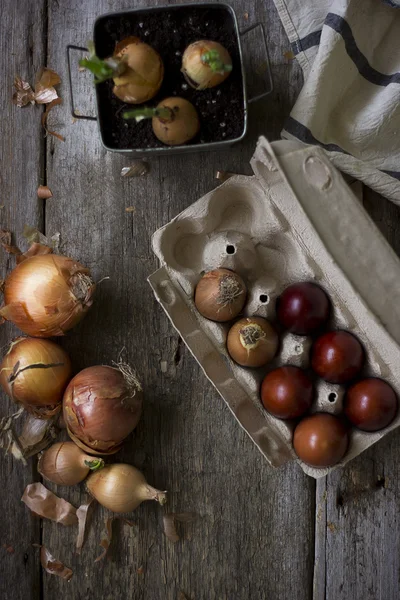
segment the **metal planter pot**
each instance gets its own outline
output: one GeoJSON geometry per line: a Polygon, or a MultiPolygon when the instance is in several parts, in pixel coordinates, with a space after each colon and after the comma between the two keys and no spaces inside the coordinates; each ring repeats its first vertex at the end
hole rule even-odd
{"type": "Polygon", "coordinates": [[[233,139],[204,143],[197,142],[178,146],[169,146],[145,148],[114,148],[105,140],[102,104],[105,100],[96,88],[96,116],[83,115],[76,111],[73,92],[73,85],[71,67],[71,51],[87,52],[87,48],[74,45],[68,45],[67,54],[72,115],[75,119],[97,120],[102,144],[107,151],[130,155],[134,158],[142,158],[160,155],[178,154],[217,150],[231,146],[241,141],[246,136],[248,125],[248,104],[264,97],[272,91],[272,82],[265,36],[262,23],[256,23],[240,32],[235,12],[230,5],[222,3],[188,3],[176,5],[167,5],[151,8],[141,8],[104,14],[96,19],[93,30],[93,38],[96,44],[101,26],[105,19],[114,19],[129,18],[133,15],[139,19],[149,13],[158,14],[162,20],[163,13],[175,11],[185,11],[190,8],[205,8],[210,11],[214,9],[225,10],[227,21],[234,31],[240,60],[242,85],[244,118],[242,133],[233,139]],[[244,64],[241,40],[244,36],[258,27],[260,30],[264,53],[263,68],[265,72],[265,91],[249,99],[246,84],[246,74],[244,64]]]}

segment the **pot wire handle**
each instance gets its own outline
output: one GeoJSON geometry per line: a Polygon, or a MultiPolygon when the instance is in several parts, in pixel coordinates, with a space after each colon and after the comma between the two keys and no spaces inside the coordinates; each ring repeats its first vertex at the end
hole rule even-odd
{"type": "Polygon", "coordinates": [[[89,52],[88,48],[69,44],[67,47],[67,58],[68,70],[69,86],[70,96],[71,112],[73,117],[77,119],[82,119],[96,121],[98,117],[88,115],[84,115],[77,113],[75,107],[74,103],[73,88],[72,78],[71,63],[71,58],[70,51],[72,50],[84,52],[89,52]]]}
{"type": "Polygon", "coordinates": [[[268,50],[264,26],[262,22],[257,22],[240,32],[240,36],[243,37],[247,34],[256,29],[260,27],[264,53],[264,59],[260,66],[254,69],[254,64],[252,61],[253,70],[260,74],[265,72],[265,78],[267,89],[263,92],[252,97],[247,99],[249,104],[257,101],[265,97],[271,93],[273,89],[273,82],[271,72],[268,50]]]}

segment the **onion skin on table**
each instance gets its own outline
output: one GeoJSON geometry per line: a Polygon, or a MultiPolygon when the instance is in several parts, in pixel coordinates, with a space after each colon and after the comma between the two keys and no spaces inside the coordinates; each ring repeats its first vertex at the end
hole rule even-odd
{"type": "Polygon", "coordinates": [[[51,254],[51,250],[46,254],[37,254],[26,258],[11,271],[4,283],[4,305],[0,310],[0,317],[13,322],[18,327],[26,334],[36,337],[43,337],[60,336],[73,327],[84,317],[92,304],[95,285],[90,276],[90,271],[78,262],[65,256],[51,254]]]}
{"type": "Polygon", "coordinates": [[[39,418],[48,418],[60,410],[64,391],[72,375],[71,362],[67,353],[62,348],[52,341],[45,339],[19,337],[12,342],[0,365],[0,383],[7,395],[15,402],[22,405],[27,411],[39,418]]]}
{"type": "Polygon", "coordinates": [[[118,451],[123,441],[135,428],[140,418],[142,409],[142,391],[135,375],[125,364],[118,368],[103,366],[96,366],[85,369],[76,375],[69,384],[64,394],[63,403],[63,414],[69,435],[74,442],[90,454],[103,455],[112,454],[118,451]]]}

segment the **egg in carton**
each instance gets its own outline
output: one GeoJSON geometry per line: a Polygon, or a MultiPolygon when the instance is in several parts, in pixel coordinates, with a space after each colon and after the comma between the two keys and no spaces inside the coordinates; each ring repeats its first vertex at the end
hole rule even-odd
{"type": "MultiPolygon", "coordinates": [[[[358,337],[366,350],[367,360],[361,376],[378,376],[389,382],[399,396],[400,383],[400,261],[322,149],[289,141],[269,142],[261,136],[251,162],[255,176],[234,176],[217,188],[204,196],[155,233],[152,242],[154,251],[163,266],[148,278],[157,299],[208,378],[223,398],[238,421],[272,466],[279,466],[290,460],[297,460],[306,473],[317,478],[346,463],[400,424],[399,412],[388,428],[372,433],[351,428],[348,450],[342,460],[332,468],[313,468],[296,457],[292,444],[295,422],[277,419],[264,409],[260,400],[260,385],[266,373],[279,366],[289,364],[308,368],[312,339],[285,333],[281,337],[279,352],[272,362],[261,369],[242,368],[232,360],[226,350],[226,339],[231,323],[218,323],[202,318],[193,303],[195,287],[204,272],[221,267],[236,271],[244,280],[249,291],[244,316],[264,316],[274,324],[276,299],[289,284],[301,281],[313,281],[327,291],[333,308],[328,329],[346,329],[358,337]]],[[[317,380],[312,412],[342,413],[345,391],[344,387],[317,380]]]]}

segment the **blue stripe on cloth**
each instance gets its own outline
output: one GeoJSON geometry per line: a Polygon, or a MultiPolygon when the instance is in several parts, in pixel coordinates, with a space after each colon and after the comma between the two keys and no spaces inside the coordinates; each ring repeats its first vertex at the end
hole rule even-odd
{"type": "MultiPolygon", "coordinates": [[[[317,140],[309,129],[301,123],[290,116],[285,123],[284,129],[289,133],[305,143],[317,145],[328,151],[335,152],[339,152],[347,155],[351,154],[335,144],[330,143],[326,144],[317,140]]],[[[376,169],[398,180],[400,180],[400,172],[394,171],[376,169]]]]}
{"type": "Polygon", "coordinates": [[[399,72],[389,75],[383,74],[374,69],[369,63],[367,59],[358,48],[349,25],[342,17],[333,13],[328,13],[324,25],[331,27],[334,30],[341,35],[344,41],[347,54],[351,59],[353,61],[359,72],[364,78],[375,85],[386,86],[392,83],[400,84],[400,74],[399,72]]]}
{"type": "Polygon", "coordinates": [[[312,32],[302,38],[297,40],[291,44],[292,49],[295,55],[296,55],[312,47],[319,45],[322,31],[318,30],[313,32],[312,32]]]}
{"type": "Polygon", "coordinates": [[[395,0],[382,0],[383,2],[384,3],[394,8],[400,8],[400,2],[395,0]]]}
{"type": "Polygon", "coordinates": [[[287,132],[293,135],[302,141],[308,144],[312,144],[320,146],[328,151],[341,152],[339,153],[350,154],[335,144],[325,144],[316,139],[308,128],[298,121],[293,118],[294,117],[289,117],[285,123],[284,127],[287,132]]]}
{"type": "Polygon", "coordinates": [[[396,179],[400,181],[400,172],[393,171],[387,170],[382,170],[382,172],[387,174],[396,179]]]}

